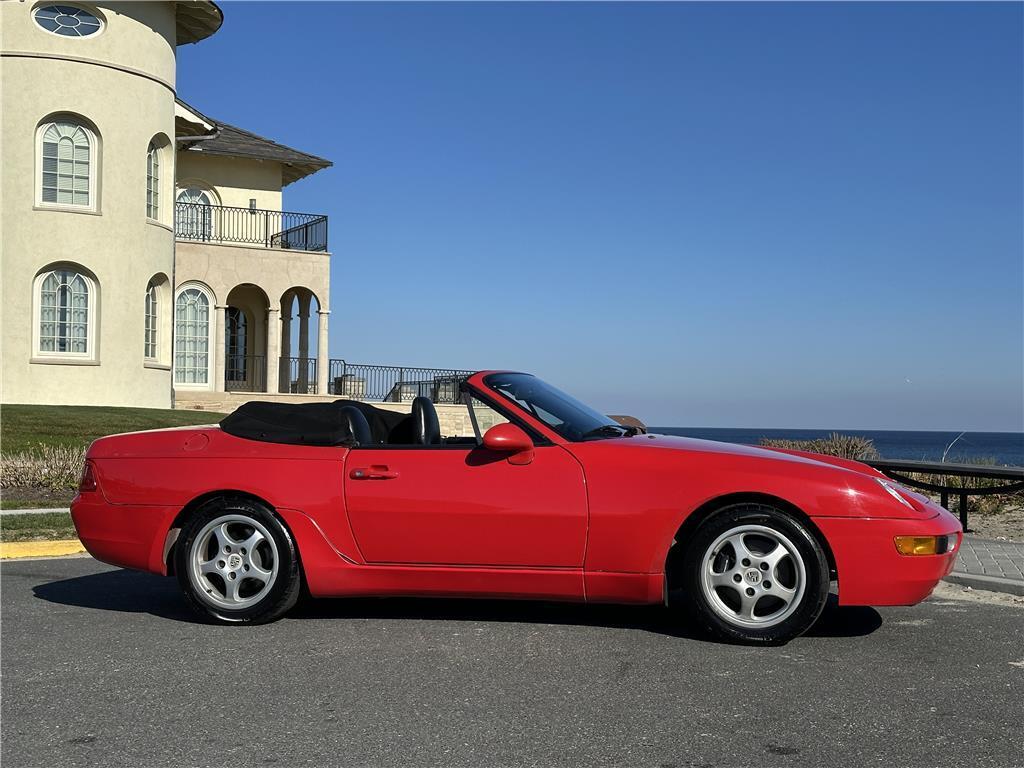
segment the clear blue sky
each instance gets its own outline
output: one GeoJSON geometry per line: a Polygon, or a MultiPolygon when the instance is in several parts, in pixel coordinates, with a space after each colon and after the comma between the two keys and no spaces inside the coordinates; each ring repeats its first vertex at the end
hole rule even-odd
{"type": "Polygon", "coordinates": [[[179,95],[208,114],[334,161],[334,167],[285,189],[286,209],[329,214],[332,276],[330,352],[351,362],[529,370],[609,412],[631,412],[651,424],[689,426],[1014,430],[1024,429],[1024,6],[1017,4],[327,4],[226,2],[224,28],[212,39],[180,49],[179,95]]]}

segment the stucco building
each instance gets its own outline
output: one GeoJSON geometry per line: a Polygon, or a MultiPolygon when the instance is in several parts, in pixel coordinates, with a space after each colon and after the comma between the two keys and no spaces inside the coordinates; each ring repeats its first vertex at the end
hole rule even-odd
{"type": "Polygon", "coordinates": [[[176,97],[176,48],[213,36],[224,19],[214,2],[42,2],[0,1],[0,164],[0,213],[2,217],[0,276],[0,351],[2,355],[1,402],[182,407],[215,405],[233,393],[325,394],[335,388],[327,355],[330,262],[326,216],[283,211],[283,188],[329,166],[330,162],[206,116],[176,97]]]}

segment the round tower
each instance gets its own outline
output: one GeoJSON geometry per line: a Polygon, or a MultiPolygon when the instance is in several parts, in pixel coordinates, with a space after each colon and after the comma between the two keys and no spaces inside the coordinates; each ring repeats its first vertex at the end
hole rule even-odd
{"type": "Polygon", "coordinates": [[[223,21],[219,8],[211,2],[20,2],[0,2],[0,75],[4,84],[0,98],[0,198],[2,265],[0,322],[3,362],[0,395],[3,403],[45,403],[171,407],[172,287],[174,262],[175,94],[176,46],[213,35],[223,21]]]}

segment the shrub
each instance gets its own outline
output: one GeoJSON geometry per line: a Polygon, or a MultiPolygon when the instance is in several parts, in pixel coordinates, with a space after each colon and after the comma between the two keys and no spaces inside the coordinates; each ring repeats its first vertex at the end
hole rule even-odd
{"type": "Polygon", "coordinates": [[[874,445],[872,440],[866,437],[836,433],[831,433],[828,437],[808,440],[798,440],[762,438],[760,442],[762,446],[769,447],[805,451],[847,459],[858,460],[879,459],[880,455],[874,445]]]}
{"type": "Polygon", "coordinates": [[[4,455],[0,459],[0,488],[21,487],[32,487],[56,490],[73,489],[77,487],[81,475],[86,448],[61,445],[42,445],[37,451],[30,453],[19,453],[4,455]]]}

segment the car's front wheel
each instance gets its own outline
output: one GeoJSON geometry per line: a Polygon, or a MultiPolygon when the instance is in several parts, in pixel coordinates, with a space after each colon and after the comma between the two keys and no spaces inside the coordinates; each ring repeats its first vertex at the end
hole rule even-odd
{"type": "Polygon", "coordinates": [[[797,517],[773,506],[757,504],[739,504],[719,510],[700,525],[689,542],[680,542],[686,549],[682,564],[684,593],[690,612],[700,624],[714,635],[727,640],[756,644],[782,643],[802,634],[818,619],[826,603],[829,589],[829,570],[827,558],[814,533],[797,517]]]}
{"type": "Polygon", "coordinates": [[[264,504],[246,498],[217,498],[203,504],[185,523],[175,547],[175,571],[186,600],[194,610],[221,623],[265,623],[279,618],[296,603],[301,584],[297,552],[291,534],[264,504]]]}

